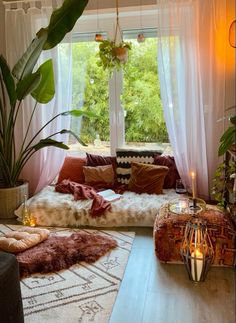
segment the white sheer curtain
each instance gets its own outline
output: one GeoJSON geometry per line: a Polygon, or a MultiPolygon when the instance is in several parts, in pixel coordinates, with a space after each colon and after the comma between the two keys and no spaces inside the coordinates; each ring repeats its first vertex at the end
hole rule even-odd
{"type": "MultiPolygon", "coordinates": [[[[39,29],[48,25],[49,19],[52,12],[52,1],[38,1],[34,2],[27,2],[5,3],[6,21],[6,42],[7,60],[12,68],[16,62],[22,55],[32,40],[39,29]]],[[[69,35],[66,41],[60,44],[51,51],[43,51],[39,61],[41,63],[50,57],[53,59],[55,83],[55,96],[53,100],[45,105],[38,104],[28,136],[29,140],[32,139],[33,135],[47,122],[58,113],[71,109],[71,44],[69,35]]],[[[21,177],[29,181],[30,194],[34,194],[52,181],[58,173],[64,159],[65,151],[51,147],[42,149],[36,153],[27,163],[22,172],[21,177]]],[[[19,148],[22,142],[35,101],[31,97],[27,97],[22,106],[19,114],[16,131],[16,146],[19,148]]],[[[43,132],[37,137],[37,141],[65,128],[70,129],[70,117],[58,118],[43,130],[43,132]]],[[[68,139],[64,136],[57,135],[52,138],[64,142],[68,139]]],[[[57,0],[57,6],[60,6],[62,2],[57,0]]]]}
{"type": "Polygon", "coordinates": [[[165,119],[177,166],[181,176],[185,180],[187,187],[191,191],[190,171],[194,171],[196,175],[198,196],[207,199],[209,195],[212,178],[218,162],[217,154],[220,137],[223,131],[223,124],[216,121],[224,115],[225,101],[225,45],[227,40],[226,27],[226,5],[225,0],[210,0],[206,1],[196,0],[157,0],[158,16],[158,66],[165,119]]]}

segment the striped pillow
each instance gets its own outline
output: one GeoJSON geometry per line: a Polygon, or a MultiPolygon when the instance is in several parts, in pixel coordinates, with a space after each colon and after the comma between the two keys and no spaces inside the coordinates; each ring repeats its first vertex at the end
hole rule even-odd
{"type": "Polygon", "coordinates": [[[124,184],[128,184],[129,182],[130,177],[131,173],[131,162],[141,163],[152,164],[154,163],[154,155],[160,154],[161,156],[162,151],[150,150],[135,150],[117,149],[116,152],[116,156],[117,166],[116,170],[117,176],[117,181],[120,183],[124,184]]]}

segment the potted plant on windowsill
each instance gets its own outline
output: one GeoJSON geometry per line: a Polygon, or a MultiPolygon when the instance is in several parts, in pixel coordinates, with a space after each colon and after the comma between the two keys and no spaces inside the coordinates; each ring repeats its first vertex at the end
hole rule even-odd
{"type": "Polygon", "coordinates": [[[37,142],[37,138],[44,128],[54,120],[60,116],[75,116],[90,115],[89,113],[78,110],[71,110],[62,112],[52,118],[36,132],[33,138],[29,138],[28,134],[37,105],[36,103],[47,104],[55,95],[53,65],[51,58],[38,67],[36,71],[33,71],[35,66],[42,51],[55,47],[73,27],[77,20],[82,14],[87,4],[88,0],[65,0],[62,6],[52,13],[49,24],[46,28],[41,28],[23,55],[11,70],[7,62],[1,54],[0,59],[0,202],[1,206],[0,211],[0,218],[8,218],[13,217],[13,211],[23,202],[24,196],[28,194],[28,188],[27,183],[19,179],[22,169],[35,152],[45,147],[53,146],[63,149],[69,149],[69,147],[62,142],[52,139],[53,135],[69,133],[73,134],[71,130],[64,129],[45,138],[37,142]],[[15,132],[16,122],[22,102],[29,94],[35,99],[35,104],[32,108],[31,118],[27,126],[26,133],[18,153],[16,153],[15,140],[15,132]]]}

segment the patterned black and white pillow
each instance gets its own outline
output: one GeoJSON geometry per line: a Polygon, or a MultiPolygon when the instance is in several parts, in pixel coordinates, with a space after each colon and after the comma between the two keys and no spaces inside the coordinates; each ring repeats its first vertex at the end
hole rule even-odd
{"type": "Polygon", "coordinates": [[[131,162],[145,163],[149,164],[153,164],[154,162],[154,154],[160,154],[161,156],[162,151],[152,150],[133,150],[121,149],[117,149],[116,151],[117,169],[116,167],[117,179],[118,183],[127,184],[129,183],[129,181],[131,173],[131,162]]]}

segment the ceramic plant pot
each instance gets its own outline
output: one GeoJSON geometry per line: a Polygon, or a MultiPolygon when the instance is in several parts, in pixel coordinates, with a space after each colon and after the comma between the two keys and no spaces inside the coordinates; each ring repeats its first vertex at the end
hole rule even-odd
{"type": "Polygon", "coordinates": [[[14,211],[23,203],[24,199],[25,194],[26,195],[28,199],[28,182],[25,182],[21,181],[18,186],[9,188],[1,188],[0,186],[0,218],[15,218],[14,211]]]}
{"type": "Polygon", "coordinates": [[[123,63],[127,62],[128,58],[128,48],[124,47],[119,47],[115,48],[115,56],[119,59],[121,63],[123,63]]]}

